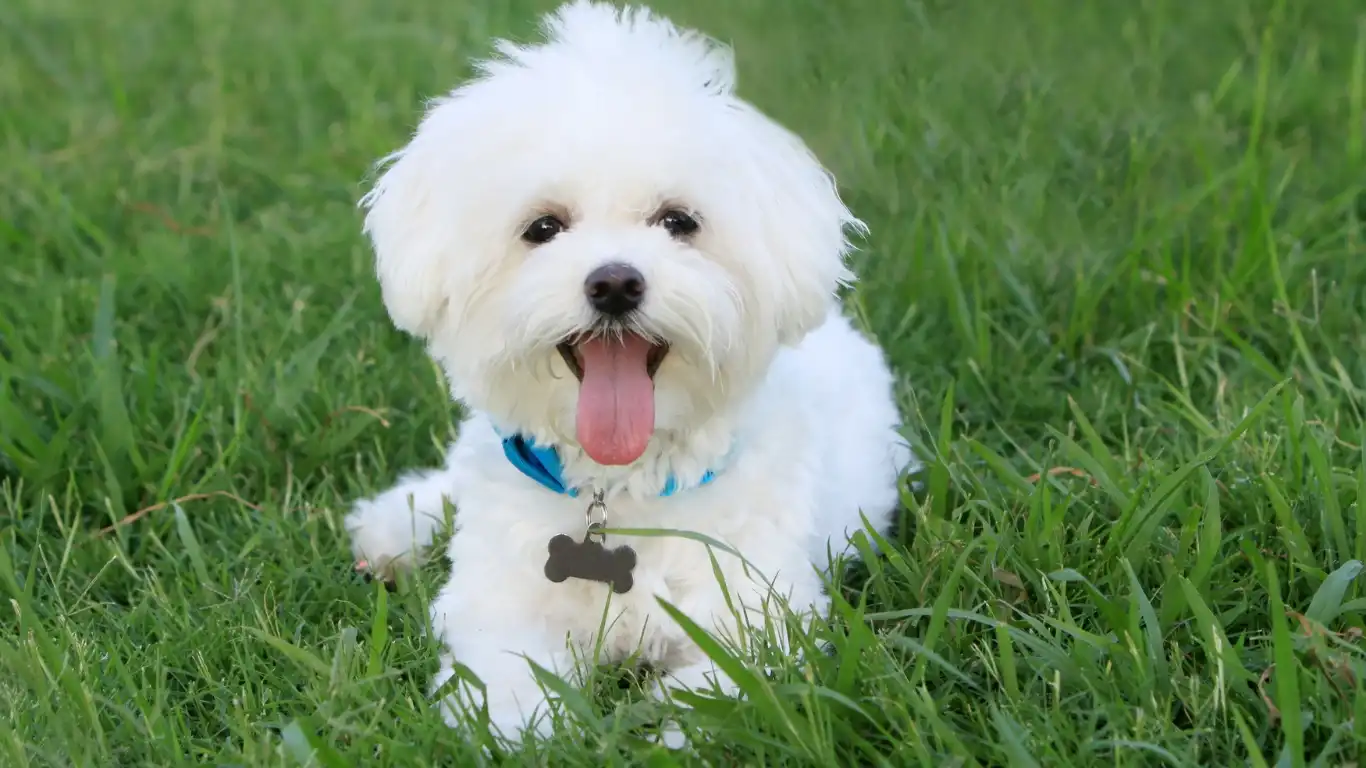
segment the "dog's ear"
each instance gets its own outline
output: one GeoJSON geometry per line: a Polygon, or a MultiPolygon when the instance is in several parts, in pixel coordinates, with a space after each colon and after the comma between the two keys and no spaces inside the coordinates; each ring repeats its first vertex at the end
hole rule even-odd
{"type": "Polygon", "coordinates": [[[448,263],[444,252],[455,240],[450,238],[449,224],[436,208],[439,197],[434,187],[439,178],[437,171],[428,165],[434,158],[424,158],[426,137],[419,131],[410,144],[380,161],[379,176],[371,190],[359,202],[366,211],[364,230],[375,252],[375,268],[386,308],[397,327],[423,339],[432,334],[445,309],[446,298],[444,269],[448,263]]]}
{"type": "Polygon", "coordinates": [[[839,288],[853,281],[853,275],[846,267],[846,258],[853,248],[849,236],[865,234],[866,226],[851,213],[840,197],[834,179],[800,138],[747,104],[737,108],[749,145],[747,154],[749,183],[758,212],[757,221],[767,257],[764,278],[759,283],[783,343],[794,344],[824,321],[839,288]]]}
{"type": "Polygon", "coordinates": [[[459,216],[465,206],[455,203],[479,195],[472,185],[488,183],[486,179],[472,179],[470,151],[464,140],[486,119],[469,95],[483,84],[477,79],[431,102],[409,143],[379,162],[375,184],[359,203],[366,212],[364,228],[375,250],[376,270],[386,306],[396,326],[425,340],[433,334],[449,309],[461,313],[465,308],[447,305],[477,278],[479,260],[463,249],[476,248],[474,228],[486,223],[459,216]]]}

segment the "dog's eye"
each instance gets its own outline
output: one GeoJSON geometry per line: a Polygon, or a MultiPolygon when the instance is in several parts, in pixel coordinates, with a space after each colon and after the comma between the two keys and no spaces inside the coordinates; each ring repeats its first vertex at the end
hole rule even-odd
{"type": "Polygon", "coordinates": [[[522,239],[530,244],[537,245],[543,244],[548,242],[566,229],[565,224],[561,220],[552,215],[546,215],[538,218],[529,224],[522,234],[522,239]]]}
{"type": "Polygon", "coordinates": [[[695,218],[680,210],[672,209],[665,212],[659,217],[658,222],[663,227],[674,237],[686,237],[698,231],[699,225],[695,218]]]}

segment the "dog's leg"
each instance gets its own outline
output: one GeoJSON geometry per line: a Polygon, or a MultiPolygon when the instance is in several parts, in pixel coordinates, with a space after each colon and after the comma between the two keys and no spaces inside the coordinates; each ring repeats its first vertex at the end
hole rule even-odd
{"type": "Polygon", "coordinates": [[[558,645],[550,641],[550,636],[537,614],[490,610],[486,602],[465,592],[466,582],[460,582],[461,590],[448,585],[431,605],[433,630],[446,647],[430,691],[433,695],[456,676],[456,664],[465,668],[482,682],[483,692],[466,677],[455,682],[438,703],[448,726],[466,729],[486,705],[491,730],[513,745],[533,735],[546,738],[553,730],[548,695],[534,672],[532,663],[576,686],[580,682],[574,656],[562,640],[558,645]]]}
{"type": "Polygon", "coordinates": [[[445,502],[451,499],[454,490],[450,471],[445,468],[406,475],[392,488],[374,497],[357,501],[345,519],[345,527],[351,537],[353,553],[358,569],[390,581],[398,571],[410,569],[419,562],[445,520],[445,502]]]}
{"type": "MultiPolygon", "coordinates": [[[[791,642],[787,626],[794,611],[799,622],[808,622],[829,610],[830,601],[813,571],[795,580],[780,578],[771,586],[744,578],[738,573],[727,583],[740,585],[732,593],[732,599],[741,616],[729,611],[719,587],[683,611],[724,643],[744,633],[749,637],[748,646],[763,640],[776,644],[783,656],[791,656],[791,642]],[[775,593],[787,596],[786,600],[775,599],[775,593]]],[[[661,674],[652,688],[653,697],[660,701],[671,700],[673,690],[712,690],[721,696],[734,697],[743,695],[738,685],[695,645],[690,642],[673,655],[686,661],[661,674]]],[[[687,745],[687,739],[676,721],[661,723],[659,740],[668,748],[677,749],[687,745]]]]}
{"type": "MultiPolygon", "coordinates": [[[[673,690],[694,691],[713,688],[723,696],[734,697],[739,693],[739,688],[729,676],[714,665],[709,658],[668,671],[661,672],[652,685],[649,693],[653,699],[660,702],[671,701],[673,690]]],[[[687,746],[689,741],[676,720],[670,719],[660,723],[657,738],[652,739],[670,749],[681,749],[687,746]]]]}
{"type": "MultiPolygon", "coordinates": [[[[490,731],[514,746],[531,737],[549,737],[554,729],[548,706],[549,698],[532,671],[530,661],[564,678],[566,659],[541,647],[534,650],[463,654],[457,659],[450,653],[443,654],[440,670],[433,679],[431,689],[433,695],[455,676],[455,662],[470,670],[483,685],[483,692],[466,680],[457,681],[438,703],[444,720],[449,727],[467,730],[483,707],[487,707],[490,731]]],[[[506,642],[515,646],[515,639],[507,638],[506,642]]]]}

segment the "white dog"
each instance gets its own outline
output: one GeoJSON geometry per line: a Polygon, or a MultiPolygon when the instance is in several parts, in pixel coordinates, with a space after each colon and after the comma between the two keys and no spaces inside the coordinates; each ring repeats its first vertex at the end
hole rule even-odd
{"type": "Polygon", "coordinates": [[[899,433],[891,376],[881,351],[840,315],[835,292],[847,280],[848,234],[863,228],[841,202],[831,178],[800,140],[736,96],[730,51],[646,11],[575,0],[545,20],[544,44],[499,43],[497,59],[480,63],[478,77],[433,103],[408,145],[388,158],[378,182],[363,200],[385,304],[397,326],[425,340],[468,415],[442,469],[405,477],[392,490],[357,504],[347,519],[357,559],[384,576],[415,563],[445,520],[443,499],[455,507],[450,578],[431,606],[433,625],[446,650],[432,691],[451,681],[458,662],[483,680],[487,698],[460,678],[445,697],[449,721],[461,706],[486,704],[492,723],[511,741],[549,728],[546,695],[527,660],[573,681],[578,659],[612,660],[638,653],[664,673],[661,696],[674,687],[735,689],[661,607],[661,599],[720,637],[779,612],[773,593],[802,615],[819,616],[829,608],[822,575],[863,522],[885,529],[899,498],[899,477],[915,460],[899,433]],[[694,531],[733,549],[747,561],[691,537],[611,533],[612,528],[694,531]],[[714,554],[730,596],[713,572],[714,554]]]}

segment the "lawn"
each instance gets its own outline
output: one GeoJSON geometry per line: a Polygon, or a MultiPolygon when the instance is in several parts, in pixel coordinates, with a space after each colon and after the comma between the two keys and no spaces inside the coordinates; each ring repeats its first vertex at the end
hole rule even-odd
{"type": "MultiPolygon", "coordinates": [[[[835,618],[804,641],[834,648],[798,663],[753,650],[743,702],[700,696],[684,721],[694,747],[676,754],[647,742],[635,727],[662,714],[608,671],[565,705],[576,714],[552,741],[527,744],[509,760],[554,765],[1354,765],[1366,751],[1366,593],[1359,579],[1366,556],[1366,249],[1366,12],[1357,0],[1207,1],[662,0],[655,7],[736,45],[742,93],[808,139],[871,228],[848,309],[884,344],[897,369],[908,434],[929,464],[889,553],[843,576],[835,618]]],[[[451,87],[496,34],[527,38],[546,0],[277,3],[260,0],[11,0],[0,6],[0,714],[0,762],[7,766],[469,764],[480,748],[444,726],[423,695],[437,658],[423,635],[426,604],[442,577],[438,562],[392,593],[354,576],[341,521],[349,500],[385,487],[403,470],[437,462],[459,416],[419,345],[388,325],[354,208],[373,160],[404,142],[425,99],[451,87]]]]}

